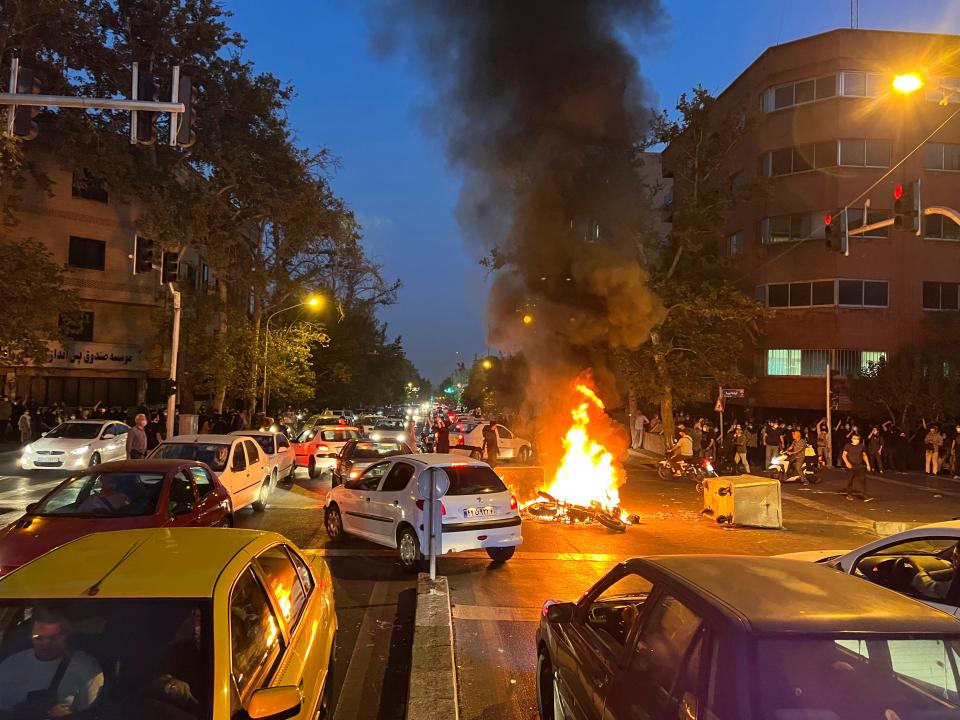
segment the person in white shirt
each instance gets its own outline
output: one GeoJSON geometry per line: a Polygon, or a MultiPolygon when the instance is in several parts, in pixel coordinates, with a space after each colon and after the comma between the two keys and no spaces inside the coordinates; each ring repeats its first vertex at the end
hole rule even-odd
{"type": "Polygon", "coordinates": [[[0,662],[0,719],[22,718],[64,717],[91,707],[98,699],[105,678],[97,659],[81,651],[72,651],[69,644],[67,619],[41,609],[35,609],[32,624],[32,648],[11,655],[0,662]]]}
{"type": "Polygon", "coordinates": [[[649,419],[643,412],[644,411],[638,409],[634,417],[633,424],[633,447],[637,449],[642,449],[645,429],[649,419]]]}

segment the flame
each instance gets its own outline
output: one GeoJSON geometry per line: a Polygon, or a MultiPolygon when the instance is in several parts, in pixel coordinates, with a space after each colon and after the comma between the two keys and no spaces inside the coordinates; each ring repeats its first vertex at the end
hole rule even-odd
{"type": "Polygon", "coordinates": [[[598,503],[609,512],[620,514],[620,499],[618,489],[623,480],[623,472],[613,455],[604,445],[591,437],[589,430],[591,409],[602,411],[606,408],[603,402],[590,387],[582,383],[576,383],[575,390],[583,399],[571,412],[572,422],[563,439],[564,455],[552,481],[546,490],[550,495],[565,503],[589,507],[593,503],[598,503]]]}

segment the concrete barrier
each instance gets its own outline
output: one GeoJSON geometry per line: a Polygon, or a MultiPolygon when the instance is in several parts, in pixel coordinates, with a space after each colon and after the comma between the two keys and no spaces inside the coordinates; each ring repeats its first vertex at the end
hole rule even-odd
{"type": "Polygon", "coordinates": [[[457,677],[454,653],[452,618],[447,578],[442,576],[431,582],[427,573],[420,573],[418,577],[416,611],[406,716],[408,720],[457,720],[459,716],[457,689],[457,677]]]}

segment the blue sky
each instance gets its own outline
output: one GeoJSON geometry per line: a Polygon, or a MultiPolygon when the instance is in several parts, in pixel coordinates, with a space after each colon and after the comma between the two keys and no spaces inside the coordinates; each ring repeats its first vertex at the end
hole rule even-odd
{"type": "MultiPolygon", "coordinates": [[[[334,188],[351,205],[365,228],[365,243],[370,255],[383,265],[385,277],[403,281],[398,303],[382,312],[392,335],[402,335],[409,356],[427,377],[438,382],[462,358],[465,362],[486,351],[484,316],[487,282],[485,272],[465,247],[453,213],[460,182],[443,157],[441,139],[426,135],[417,112],[431,100],[430,80],[402,57],[385,60],[372,52],[364,2],[341,0],[224,0],[234,15],[231,25],[249,40],[245,55],[261,70],[272,72],[298,89],[289,115],[301,143],[313,147],[327,145],[342,162],[333,179],[334,188]]],[[[662,32],[650,37],[625,29],[622,37],[635,53],[658,106],[671,106],[680,93],[699,83],[714,92],[719,92],[768,46],[849,25],[850,9],[846,0],[665,0],[669,17],[662,32]]],[[[955,0],[861,0],[860,27],[960,34],[960,3],[955,0]]]]}

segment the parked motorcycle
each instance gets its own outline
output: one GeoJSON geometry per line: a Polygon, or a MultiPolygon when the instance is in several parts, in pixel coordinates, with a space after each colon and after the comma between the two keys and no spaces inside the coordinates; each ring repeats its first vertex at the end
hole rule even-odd
{"type": "Polygon", "coordinates": [[[781,453],[772,458],[771,463],[766,472],[767,476],[778,480],[782,483],[800,482],[807,484],[814,484],[822,482],[822,478],[819,477],[825,465],[823,458],[814,453],[805,455],[802,470],[802,476],[797,474],[790,462],[786,453],[781,453]]]}

